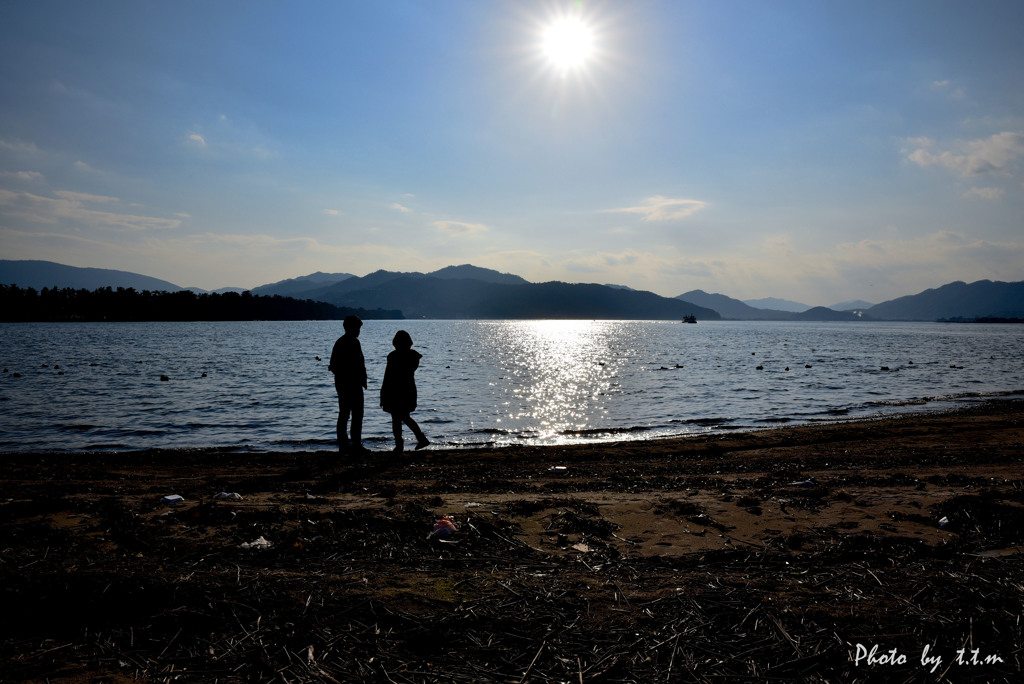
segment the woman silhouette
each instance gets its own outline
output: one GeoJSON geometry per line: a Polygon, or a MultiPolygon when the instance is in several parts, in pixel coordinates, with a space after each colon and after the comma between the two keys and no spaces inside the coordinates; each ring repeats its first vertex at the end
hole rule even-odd
{"type": "Polygon", "coordinates": [[[413,342],[408,332],[400,329],[393,338],[394,351],[388,354],[386,367],[380,394],[381,408],[392,416],[392,426],[395,442],[394,452],[399,453],[404,452],[404,444],[402,434],[402,423],[407,424],[418,440],[415,449],[420,449],[428,445],[429,441],[410,415],[415,410],[417,402],[417,391],[414,378],[414,374],[422,357],[420,353],[412,349],[413,342]]]}

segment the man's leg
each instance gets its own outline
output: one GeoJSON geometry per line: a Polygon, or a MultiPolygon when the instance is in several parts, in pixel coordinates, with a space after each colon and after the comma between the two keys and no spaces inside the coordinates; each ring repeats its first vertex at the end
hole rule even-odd
{"type": "Polygon", "coordinates": [[[362,425],[364,412],[363,401],[363,392],[362,388],[356,388],[349,391],[349,406],[351,413],[351,431],[352,451],[357,453],[365,450],[361,442],[362,425]]]}
{"type": "Polygon", "coordinates": [[[341,396],[339,394],[339,413],[336,428],[336,433],[339,452],[347,452],[349,448],[349,441],[347,435],[347,425],[349,418],[349,409],[341,396]]]}
{"type": "Polygon", "coordinates": [[[363,418],[363,410],[362,401],[351,406],[351,434],[352,444],[354,448],[359,448],[362,446],[361,441],[361,434],[363,418]]]}

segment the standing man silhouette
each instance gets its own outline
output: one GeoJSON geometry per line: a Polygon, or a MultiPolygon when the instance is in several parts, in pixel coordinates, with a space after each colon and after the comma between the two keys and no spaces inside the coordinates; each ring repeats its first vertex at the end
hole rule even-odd
{"type": "Polygon", "coordinates": [[[329,366],[329,370],[334,373],[339,405],[339,413],[336,428],[339,452],[343,453],[347,451],[354,454],[367,453],[361,442],[361,432],[364,408],[363,399],[363,390],[367,388],[367,377],[364,358],[358,338],[363,323],[356,315],[348,315],[343,322],[344,334],[336,341],[333,347],[329,366]],[[346,432],[350,413],[351,415],[351,445],[346,432]]]}

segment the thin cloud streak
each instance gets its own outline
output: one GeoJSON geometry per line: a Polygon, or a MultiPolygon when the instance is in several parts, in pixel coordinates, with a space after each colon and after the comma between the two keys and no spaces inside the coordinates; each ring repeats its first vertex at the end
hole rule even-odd
{"type": "Polygon", "coordinates": [[[988,174],[1007,175],[1019,157],[1024,156],[1024,137],[1021,133],[1004,131],[985,139],[955,142],[942,149],[937,142],[926,138],[908,140],[915,149],[904,151],[910,161],[922,167],[936,166],[950,170],[964,177],[970,177],[988,174]]]}
{"type": "Polygon", "coordinates": [[[454,221],[435,221],[433,224],[438,230],[449,235],[462,236],[477,234],[487,232],[489,228],[482,224],[476,224],[454,221]]]}
{"type": "Polygon", "coordinates": [[[85,203],[105,204],[119,202],[116,198],[63,191],[57,191],[58,198],[49,198],[27,193],[17,193],[6,190],[0,190],[0,216],[13,216],[32,222],[48,224],[66,222],[104,229],[138,231],[175,229],[181,225],[181,220],[159,218],[107,211],[100,211],[83,207],[85,203]]]}
{"type": "Polygon", "coordinates": [[[674,199],[658,195],[646,199],[641,206],[604,210],[604,213],[632,213],[641,215],[641,221],[676,221],[688,218],[708,207],[707,203],[703,201],[690,199],[674,199]]]}
{"type": "Polygon", "coordinates": [[[985,187],[976,187],[969,189],[963,193],[963,197],[994,201],[1002,199],[1006,192],[1001,188],[985,187]]]}

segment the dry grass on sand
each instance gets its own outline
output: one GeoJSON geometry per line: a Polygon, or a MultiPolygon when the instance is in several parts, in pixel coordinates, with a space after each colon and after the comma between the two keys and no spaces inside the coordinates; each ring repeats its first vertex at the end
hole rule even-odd
{"type": "Polygon", "coordinates": [[[111,454],[7,454],[0,456],[0,603],[3,607],[0,681],[101,682],[144,681],[614,682],[649,681],[1019,681],[1022,673],[1022,604],[1024,600],[1024,401],[1002,401],[954,413],[716,436],[584,446],[422,452],[403,462],[380,452],[346,462],[329,453],[257,454],[213,450],[111,454]],[[461,529],[449,538],[426,538],[440,515],[452,514],[461,529]],[[177,506],[161,502],[170,493],[184,497],[177,506]],[[238,492],[242,499],[217,499],[219,492],[238,492]]]}

